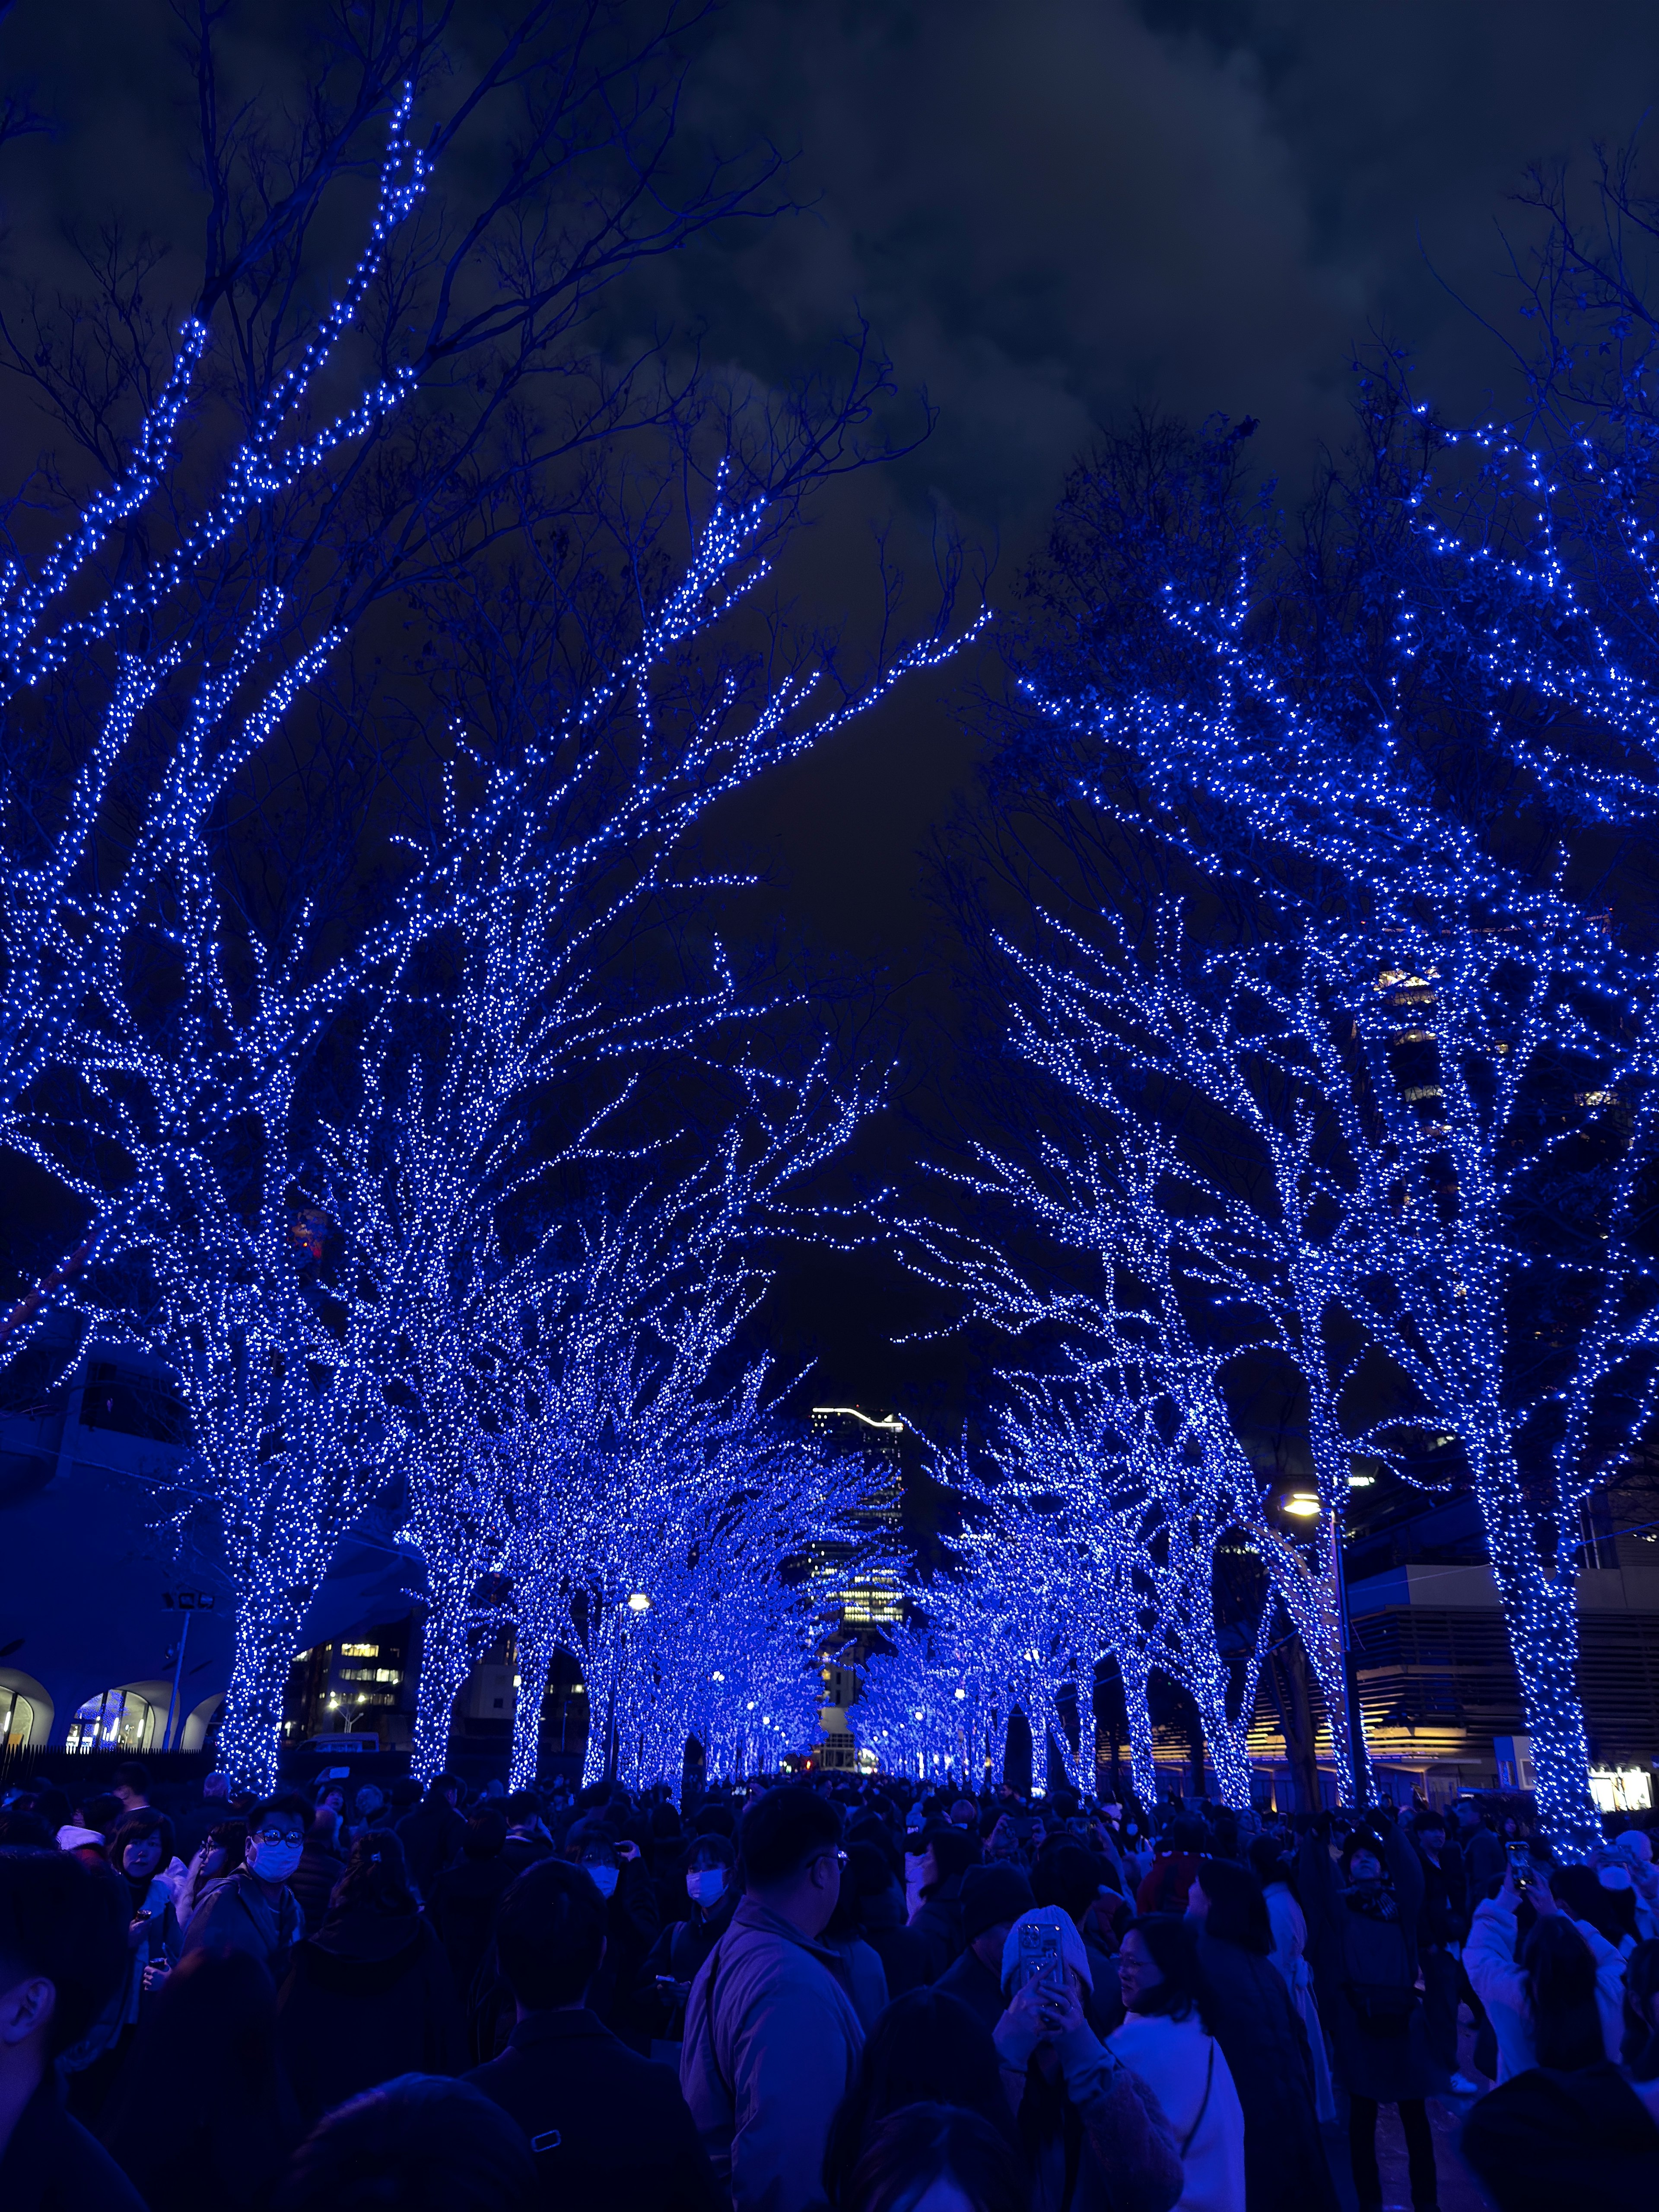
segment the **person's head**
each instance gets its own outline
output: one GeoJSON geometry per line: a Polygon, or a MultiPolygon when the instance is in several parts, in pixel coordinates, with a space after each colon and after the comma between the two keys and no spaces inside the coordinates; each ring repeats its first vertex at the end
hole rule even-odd
{"type": "Polygon", "coordinates": [[[1210,1988],[1198,1957],[1197,1923],[1179,1916],[1146,1915],[1131,1921],[1122,1933],[1117,1960],[1121,1992],[1126,2010],[1141,2015],[1166,2015],[1179,2021],[1196,2012],[1206,2031],[1212,2031],[1210,1988]]]}
{"type": "Polygon", "coordinates": [[[542,1822],[543,1808],[541,1800],[531,1790],[515,1790],[507,1795],[501,1806],[510,1832],[524,1833],[532,1831],[542,1822]]]}
{"type": "Polygon", "coordinates": [[[729,1839],[735,1838],[737,1822],[730,1804],[717,1802],[707,1804],[700,1808],[691,1823],[694,1832],[699,1834],[717,1833],[729,1839]]]}
{"type": "Polygon", "coordinates": [[[1559,1913],[1539,1915],[1522,1947],[1521,1961],[1526,1976],[1528,2004],[1539,2066],[1572,2071],[1601,2063],[1607,2054],[1597,2002],[1597,1975],[1595,1958],[1579,1932],[1559,1913]]]}
{"type": "Polygon", "coordinates": [[[1000,1979],[1000,1961],[1010,1929],[1024,1914],[1031,1911],[1038,1901],[1024,1872],[1016,1867],[988,1863],[970,1868],[962,1879],[961,1904],[964,1940],[980,1962],[1000,1979]]]}
{"type": "Polygon", "coordinates": [[[50,1850],[54,1847],[52,1832],[38,1814],[20,1805],[0,1813],[0,1848],[50,1850]]]}
{"type": "Polygon", "coordinates": [[[1659,2079],[1659,1940],[1649,1939],[1639,1943],[1626,1960],[1623,2003],[1625,2025],[1622,2056],[1632,2079],[1643,2083],[1659,2079]]]}
{"type": "Polygon", "coordinates": [[[967,1829],[976,1829],[978,1823],[978,1808],[971,1800],[963,1797],[957,1799],[949,1808],[948,1818],[951,1824],[967,1829]]]}
{"type": "Polygon", "coordinates": [[[568,1849],[570,1861],[583,1869],[604,1898],[610,1899],[619,1886],[623,1863],[617,1850],[616,1832],[606,1826],[589,1826],[574,1838],[568,1849]]]}
{"type": "Polygon", "coordinates": [[[77,1809],[77,1825],[97,1831],[108,1841],[112,1838],[115,1827],[126,1808],[119,1797],[106,1792],[94,1792],[84,1798],[77,1809]]]}
{"type": "Polygon", "coordinates": [[[1233,1862],[1206,1859],[1201,1862],[1189,1891],[1187,1917],[1201,1924],[1210,1936],[1235,1943],[1245,1950],[1266,1955],[1272,1948],[1271,1924],[1261,1887],[1255,1875],[1233,1862]]]}
{"type": "Polygon", "coordinates": [[[1376,1837],[1368,1830],[1358,1830],[1348,1838],[1343,1848],[1340,1863],[1344,1875],[1350,1887],[1362,1893],[1376,1891],[1382,1887],[1386,1869],[1383,1847],[1376,1837]]]}
{"type": "Polygon", "coordinates": [[[146,1768],[137,1760],[119,1763],[113,1770],[111,1778],[111,1791],[118,1799],[125,1811],[148,1808],[149,1780],[146,1768]]]}
{"type": "Polygon", "coordinates": [[[955,2105],[917,2103],[896,2110],[873,2129],[847,2183],[838,2212],[1024,2212],[1029,2200],[1020,2159],[997,2124],[955,2105]]]}
{"type": "Polygon", "coordinates": [[[210,1804],[224,1803],[228,1800],[228,1777],[222,1771],[216,1770],[204,1776],[202,1786],[203,1799],[210,1804]]]}
{"type": "Polygon", "coordinates": [[[981,1856],[976,1832],[958,1828],[944,1820],[929,1820],[919,1834],[909,1838],[907,1886],[926,1899],[937,1889],[959,1880],[981,1856]]]}
{"type": "Polygon", "coordinates": [[[1283,1847],[1279,1841],[1267,1835],[1260,1835],[1253,1838],[1249,1847],[1248,1856],[1250,1868],[1264,1889],[1276,1882],[1291,1882],[1293,1871],[1289,1861],[1283,1854],[1283,1847]]]}
{"type": "Polygon", "coordinates": [[[286,1793],[254,1803],[248,1814],[245,1861],[248,1871],[263,1881],[274,1884],[286,1881],[299,1865],[310,1820],[311,1808],[303,1799],[286,1793]]]}
{"type": "Polygon", "coordinates": [[[172,1823],[165,1815],[149,1808],[125,1814],[118,1823],[108,1850],[111,1866],[133,1881],[149,1881],[171,1863],[174,1853],[172,1823]]]}
{"type": "Polygon", "coordinates": [[[337,1802],[330,1800],[319,1802],[313,1808],[307,1843],[320,1850],[331,1853],[337,1851],[341,1814],[337,1802]]]}
{"type": "Polygon", "coordinates": [[[106,1867],[88,1866],[71,1852],[0,1849],[0,2079],[28,2086],[39,2081],[57,2056],[83,2036],[125,1977],[128,1956],[129,1893],[106,1867]]]}
{"type": "Polygon", "coordinates": [[[507,1823],[502,1813],[496,1805],[480,1805],[468,1815],[466,1833],[462,1841],[463,1853],[469,1861],[481,1862],[499,1856],[504,1846],[507,1832],[507,1823]]]}
{"type": "Polygon", "coordinates": [[[1437,1859],[1445,1846],[1446,1832],[1443,1816],[1431,1808],[1419,1813],[1413,1824],[1413,1832],[1415,1841],[1431,1859],[1437,1859]]]}
{"type": "Polygon", "coordinates": [[[1170,1820],[1161,1839],[1160,1849],[1172,1855],[1202,1856],[1208,1849],[1209,1837],[1202,1821],[1191,1816],[1177,1815],[1170,1820]]]}
{"type": "Polygon", "coordinates": [[[503,2109],[465,2081],[410,2074],[386,2082],[329,2112],[294,2154],[270,2199],[270,2212],[527,2212],[539,2200],[533,2160],[525,2133],[503,2109]]]}
{"type": "Polygon", "coordinates": [[[1550,1878],[1553,1894],[1572,1918],[1588,1923],[1614,1947],[1621,1949],[1626,1936],[1633,1940],[1637,1932],[1634,1894],[1630,1885],[1627,1865],[1621,1855],[1612,1869],[1597,1870],[1580,1864],[1557,1869],[1550,1878]],[[1609,1886],[1610,1873],[1618,1886],[1609,1886]]]}
{"type": "Polygon", "coordinates": [[[1038,1854],[1031,1873],[1031,1887],[1036,1903],[1060,1905],[1074,1921],[1080,1923],[1097,1894],[1100,1884],[1097,1863],[1088,1850],[1069,1837],[1062,1836],[1047,1843],[1038,1854]]]}
{"type": "Polygon", "coordinates": [[[209,1832],[201,1847],[192,1887],[192,1896],[199,1896],[208,1887],[235,1872],[243,1863],[248,1829],[245,1820],[228,1820],[216,1823],[209,1832]]]}
{"type": "Polygon", "coordinates": [[[890,2113],[919,2103],[963,2108],[995,2121],[1005,2135],[1008,2127],[1006,2104],[1000,2087],[996,2051],[988,2030],[969,2007],[946,1992],[925,1986],[894,1999],[878,2017],[863,2046],[854,2081],[835,2115],[826,2148],[823,2185],[832,2206],[845,2203],[850,2178],[873,2130],[890,2113]]]}
{"type": "Polygon", "coordinates": [[[751,1800],[742,1818],[738,1846],[745,1890],[813,1938],[829,1923],[839,1895],[842,1859],[840,1814],[832,1802],[810,1790],[782,1785],[751,1800]]]}
{"type": "Polygon", "coordinates": [[[550,1857],[529,1868],[515,1880],[502,1897],[496,1917],[495,1936],[499,1971],[523,2014],[580,2006],[605,1956],[607,1911],[605,1900],[585,1869],[550,1857]]]}
{"type": "Polygon", "coordinates": [[[464,1786],[460,1778],[447,1772],[441,1772],[431,1778],[427,1786],[427,1798],[429,1802],[455,1807],[464,1786]]]}
{"type": "Polygon", "coordinates": [[[371,1823],[382,1813],[386,1802],[385,1794],[374,1784],[363,1784],[356,1790],[352,1801],[355,1817],[359,1823],[371,1823]]]}
{"type": "Polygon", "coordinates": [[[725,1837],[711,1833],[696,1838],[685,1859],[684,1885],[690,1903],[705,1911],[714,1909],[732,1886],[737,1856],[733,1844],[725,1837]]]}
{"type": "Polygon", "coordinates": [[[346,1796],[344,1785],[337,1779],[328,1779],[319,1784],[314,1794],[313,1803],[319,1814],[325,1808],[331,1807],[337,1818],[343,1818],[345,1811],[346,1796]]]}
{"type": "Polygon", "coordinates": [[[331,1893],[329,1914],[368,1913],[396,1917],[413,1916],[419,1907],[410,1885],[402,1841],[393,1831],[368,1831],[353,1844],[344,1870],[331,1893]]]}

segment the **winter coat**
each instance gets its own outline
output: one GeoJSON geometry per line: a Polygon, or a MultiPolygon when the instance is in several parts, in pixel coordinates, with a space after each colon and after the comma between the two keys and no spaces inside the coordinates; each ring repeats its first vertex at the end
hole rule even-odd
{"type": "Polygon", "coordinates": [[[927,1984],[930,1946],[906,1923],[902,1894],[896,1883],[885,1891],[863,1896],[859,1904],[860,1925],[865,1938],[881,1958],[890,2000],[927,1984]]]}
{"type": "Polygon", "coordinates": [[[1244,2117],[1247,2212],[1335,2212],[1335,2197],[1315,2110],[1312,2067],[1307,2034],[1280,1975],[1267,1957],[1200,1931],[1198,1942],[1199,1958],[1212,1986],[1216,2039],[1226,2057],[1244,2117]]]}
{"type": "Polygon", "coordinates": [[[404,2073],[451,2075],[459,2071],[463,2057],[459,2010],[444,1948],[426,1916],[349,1910],[331,1915],[317,1935],[296,1945],[277,1996],[278,2048],[307,2124],[353,2096],[404,2073]]]}
{"type": "Polygon", "coordinates": [[[1418,1972],[1416,1933],[1423,1893],[1421,1861],[1397,1826],[1390,1826],[1383,1844],[1393,1889],[1382,1893],[1393,1906],[1393,1917],[1377,1917],[1362,1908],[1361,1895],[1345,1886],[1321,1836],[1304,1836],[1297,1863],[1301,1900],[1309,1929],[1308,1954],[1315,1972],[1321,2021],[1329,2044],[1334,2074],[1351,2094],[1389,2104],[1442,2093],[1448,2083],[1429,2049],[1416,1984],[1418,1972]]]}
{"type": "Polygon", "coordinates": [[[615,2031],[621,2033],[631,2010],[645,1960],[657,1937],[661,1919],[655,1890],[642,1857],[623,1863],[618,1884],[606,1905],[606,1954],[588,1993],[588,2007],[615,2031]]]}
{"type": "Polygon", "coordinates": [[[849,1992],[866,2036],[890,1999],[882,1960],[870,1944],[856,1934],[823,1937],[823,1945],[836,1953],[841,1963],[841,1978],[849,1992]]]}
{"type": "Polygon", "coordinates": [[[404,1850],[411,1880],[423,1899],[429,1895],[441,1873],[458,1856],[466,1833],[466,1821],[447,1800],[427,1797],[398,1822],[396,1832],[404,1850]]]}
{"type": "Polygon", "coordinates": [[[180,1956],[200,1951],[240,1950],[258,1960],[274,1977],[280,1975],[289,1950],[302,1934],[303,1916],[298,1901],[284,1884],[274,1905],[256,1878],[243,1868],[201,1893],[183,1936],[180,1956]]]}
{"type": "Polygon", "coordinates": [[[146,2212],[142,2197],[114,2160],[64,2108],[63,2084],[55,2069],[50,2069],[22,2111],[0,2156],[0,2204],[6,2212],[146,2212]]]}
{"type": "Polygon", "coordinates": [[[332,1891],[344,1873],[344,1861],[337,1850],[308,1839],[304,1847],[299,1865],[289,1880],[289,1886],[301,1906],[306,1934],[315,1934],[327,1917],[332,1891]]]}
{"type": "Polygon", "coordinates": [[[1060,2099],[1040,2080],[1036,2059],[1022,2073],[1003,2067],[1002,2084],[1029,2142],[1032,2122],[1023,2108],[1034,2097],[1052,2113],[1058,2106],[1059,2127],[1042,2129],[1033,2160],[1030,2197],[1031,2212],[1170,2212],[1179,2203],[1184,2179],[1178,2144],[1152,2092],[1136,2074],[1097,2044],[1091,2051],[1065,2066],[1060,2099]]]}
{"type": "Polygon", "coordinates": [[[1155,1858],[1152,1869],[1140,1883],[1136,1899],[1137,1913],[1169,1912],[1180,1915],[1186,1911],[1190,1888],[1203,1859],[1198,1855],[1184,1852],[1161,1854],[1155,1858]]]}
{"type": "Polygon", "coordinates": [[[1416,1850],[1424,1881],[1424,1898],[1419,1917],[1417,1934],[1419,1947],[1442,1947],[1460,1941],[1468,1930],[1469,1921],[1466,1874],[1461,1854],[1449,1838],[1443,1844],[1438,1864],[1419,1849],[1416,1850]]]}
{"type": "Polygon", "coordinates": [[[660,1977],[688,1990],[731,1921],[743,1892],[731,1881],[708,1914],[670,1922],[663,1928],[639,1972],[639,1987],[642,2002],[652,2011],[656,2032],[665,2039],[679,2040],[684,2033],[684,2006],[677,1999],[665,2008],[656,1984],[660,1977]]]}
{"type": "Polygon", "coordinates": [[[1622,2212],[1659,2202],[1659,2124],[1615,2067],[1610,2063],[1569,2072],[1536,2068],[1520,2072],[1472,2106],[1464,2125],[1461,2152],[1501,2212],[1563,2212],[1563,2208],[1614,2208],[1622,2212]]]}
{"type": "Polygon", "coordinates": [[[989,2031],[993,2033],[1006,2006],[999,1974],[984,1965],[969,1945],[935,1983],[933,1987],[966,2003],[989,2031]]]}
{"type": "Polygon", "coordinates": [[[1506,1869],[1507,1859],[1503,1842],[1492,1830],[1480,1824],[1465,1831],[1457,1838],[1464,1868],[1470,1913],[1475,1903],[1480,1901],[1493,1881],[1501,1880],[1506,1869]]]}
{"type": "MultiPolygon", "coordinates": [[[[1517,1913],[1501,1899],[1483,1899],[1476,1907],[1462,1960],[1471,1984],[1486,2008],[1497,2039],[1498,2057],[1498,2081],[1501,2083],[1538,2065],[1532,2026],[1528,2014],[1526,1975],[1516,1961],[1517,1913]]],[[[1572,1923],[1590,1949],[1596,1964],[1596,1996],[1607,2058],[1617,2063],[1622,2046],[1625,1957],[1586,1922],[1572,1923]]]]}
{"type": "Polygon", "coordinates": [[[751,1896],[745,1896],[699,1974],[688,2002],[680,2083],[716,2178],[731,2190],[733,2212],[798,2212],[822,2203],[821,2169],[831,2117],[855,2076],[864,2036],[855,2007],[839,1975],[837,1954],[809,1939],[751,1896]]]}
{"type": "Polygon", "coordinates": [[[1183,2020],[1130,2013],[1107,2045],[1154,2094],[1182,2154],[1183,2180],[1179,2212],[1245,2212],[1244,2116],[1225,2057],[1194,2012],[1183,2020]]]}
{"type": "Polygon", "coordinates": [[[672,2070],[635,2055],[585,2008],[535,2012],[517,2023],[504,2054],[464,2077],[517,2121],[532,2144],[541,2203],[551,2212],[719,2212],[720,2199],[691,2118],[672,2070]]]}
{"type": "Polygon", "coordinates": [[[446,1949],[456,1991],[463,1996],[469,1991],[493,1935],[496,1910],[502,1894],[516,1876],[498,1854],[483,1859],[464,1858],[439,1875],[428,1904],[428,1914],[446,1949]]]}
{"type": "Polygon", "coordinates": [[[962,1879],[958,1875],[934,1885],[908,1923],[911,1933],[921,1942],[927,1981],[933,1981],[959,1956],[965,1946],[961,1898],[962,1879]]]}
{"type": "Polygon", "coordinates": [[[532,1833],[524,1834],[510,1833],[505,1839],[500,1856],[502,1863],[514,1877],[529,1867],[553,1855],[553,1845],[546,1838],[532,1833]]]}

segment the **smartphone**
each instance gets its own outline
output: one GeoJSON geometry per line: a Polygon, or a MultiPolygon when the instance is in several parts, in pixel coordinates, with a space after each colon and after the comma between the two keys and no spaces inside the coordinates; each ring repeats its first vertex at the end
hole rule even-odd
{"type": "Polygon", "coordinates": [[[1023,1987],[1033,1979],[1046,1980],[1048,1986],[1056,1990],[1063,1986],[1063,1970],[1060,1929],[1056,1927],[1036,1924],[1023,1924],[1018,1930],[1017,1986],[1023,1987]]]}
{"type": "Polygon", "coordinates": [[[1524,1891],[1530,1884],[1534,1872],[1530,1847],[1524,1843],[1510,1842],[1505,1847],[1510,1874],[1517,1888],[1524,1891]]]}

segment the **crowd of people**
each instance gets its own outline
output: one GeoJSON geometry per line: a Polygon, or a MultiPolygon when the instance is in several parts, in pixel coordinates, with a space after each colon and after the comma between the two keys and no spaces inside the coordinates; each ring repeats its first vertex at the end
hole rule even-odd
{"type": "Polygon", "coordinates": [[[1379,2112],[1397,2108],[1415,2212],[1440,2201],[1430,2098],[1462,2115],[1462,2151],[1503,2212],[1561,2206],[1571,2188],[1659,2193],[1659,1873],[1646,1830],[1625,1820],[1583,1863],[1559,1863],[1516,1813],[1461,1805],[1278,1819],[1176,1802],[1158,1806],[823,1774],[634,1796],[621,1788],[468,1790],[456,1777],[354,1788],[338,1775],[251,1802],[214,1776],[168,1810],[136,1763],[76,1804],[48,1784],[13,1785],[0,1812],[0,2208],[31,2212],[1334,2212],[1343,2163],[1362,2212],[1380,2212],[1379,2112]]]}

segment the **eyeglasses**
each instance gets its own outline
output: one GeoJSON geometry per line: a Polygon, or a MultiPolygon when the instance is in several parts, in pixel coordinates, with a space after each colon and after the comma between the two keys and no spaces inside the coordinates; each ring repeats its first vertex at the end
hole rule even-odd
{"type": "Polygon", "coordinates": [[[267,1828],[254,1832],[254,1840],[276,1844],[302,1844],[302,1832],[296,1830],[276,1830],[267,1828]]]}

